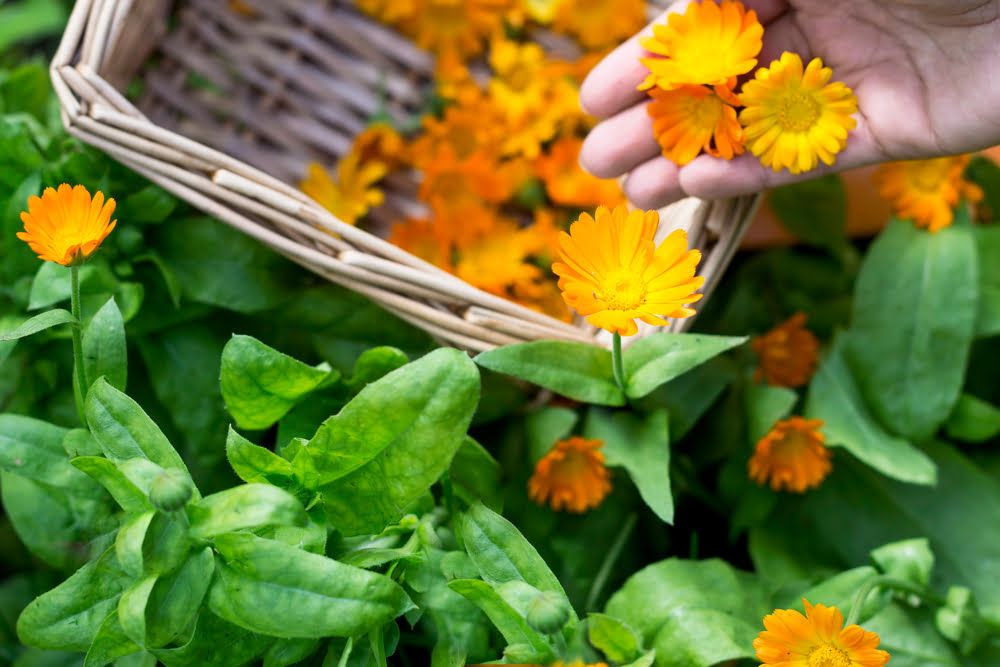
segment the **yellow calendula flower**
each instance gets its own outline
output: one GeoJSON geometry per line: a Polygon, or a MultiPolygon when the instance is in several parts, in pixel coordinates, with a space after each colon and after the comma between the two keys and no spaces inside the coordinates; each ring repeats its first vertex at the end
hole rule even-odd
{"type": "Polygon", "coordinates": [[[605,466],[603,453],[599,451],[603,444],[601,440],[590,440],[575,436],[558,442],[536,465],[535,470],[528,483],[529,497],[538,504],[548,504],[553,510],[580,513],[598,507],[611,490],[610,473],[605,466]]]}
{"type": "Polygon", "coordinates": [[[797,388],[808,384],[817,368],[820,343],[814,334],[805,327],[806,319],[805,313],[799,312],[763,335],[753,338],[750,345],[759,358],[759,365],[754,374],[755,381],[765,380],[769,385],[790,388],[797,388]]]}
{"type": "Polygon", "coordinates": [[[421,218],[408,220],[394,224],[388,238],[389,242],[426,261],[447,271],[453,271],[452,255],[452,241],[442,226],[436,225],[433,220],[421,218]]]}
{"type": "Polygon", "coordinates": [[[442,117],[425,116],[423,120],[423,134],[412,143],[411,158],[415,166],[422,168],[436,160],[445,147],[457,160],[466,160],[477,154],[488,160],[498,160],[500,144],[504,138],[504,125],[498,111],[489,98],[478,92],[465,94],[454,104],[445,109],[442,117]]]}
{"type": "Polygon", "coordinates": [[[490,38],[500,33],[505,15],[512,6],[514,0],[415,0],[416,8],[412,17],[400,24],[401,29],[412,37],[419,46],[438,55],[454,57],[463,60],[480,54],[490,38]]]}
{"type": "Polygon", "coordinates": [[[749,462],[748,469],[750,478],[759,484],[769,484],[774,491],[784,490],[801,493],[820,485],[832,469],[830,452],[825,445],[825,437],[819,430],[824,423],[820,420],[811,420],[796,416],[776,423],[770,432],[757,443],[756,450],[749,462]]]}
{"type": "Polygon", "coordinates": [[[520,5],[520,10],[532,20],[543,25],[548,25],[554,20],[557,9],[563,0],[521,0],[520,5]]]}
{"type": "Polygon", "coordinates": [[[686,165],[703,152],[713,156],[730,159],[745,152],[742,141],[743,131],[738,119],[736,109],[714,90],[703,86],[687,86],[668,91],[653,89],[650,93],[653,99],[647,108],[653,123],[654,134],[666,158],[681,166],[686,165]]]}
{"type": "Polygon", "coordinates": [[[712,0],[691,3],[683,14],[673,13],[668,15],[666,24],[653,25],[653,36],[641,39],[641,46],[654,55],[640,60],[651,72],[638,88],[645,91],[655,86],[667,91],[690,85],[701,85],[734,87],[737,77],[753,70],[762,47],[763,28],[754,11],[748,11],[740,1],[724,0],[720,4],[712,0]]]}
{"type": "Polygon", "coordinates": [[[559,0],[556,4],[553,28],[557,31],[573,36],[587,49],[595,50],[615,45],[636,33],[644,27],[647,21],[645,0],[559,0]]]}
{"type": "Polygon", "coordinates": [[[556,204],[574,208],[593,208],[599,206],[614,207],[626,203],[625,195],[615,179],[599,179],[584,171],[579,164],[579,156],[583,141],[577,137],[569,136],[556,140],[545,154],[540,155],[535,162],[536,174],[544,182],[549,198],[556,204]]]}
{"type": "Polygon", "coordinates": [[[839,609],[818,604],[814,605],[803,599],[806,615],[796,610],[776,610],[762,619],[766,630],[760,633],[753,643],[757,659],[762,662],[761,667],[882,667],[890,661],[890,653],[878,649],[880,636],[855,624],[844,628],[844,619],[839,609]]]}
{"type": "Polygon", "coordinates": [[[437,216],[453,212],[461,212],[480,207],[484,203],[501,204],[512,195],[512,186],[507,175],[494,160],[479,151],[461,160],[449,146],[443,146],[423,166],[423,180],[419,193],[420,198],[431,205],[437,216]]]}
{"type": "Polygon", "coordinates": [[[821,161],[828,166],[834,164],[836,155],[845,148],[849,131],[855,128],[858,103],[851,89],[841,82],[830,83],[832,70],[823,66],[821,59],[815,58],[804,68],[800,55],[785,52],[780,59],[757,71],[754,79],[744,85],[740,98],[745,107],[738,117],[744,128],[744,141],[751,152],[760,158],[762,164],[776,171],[787,169],[794,174],[810,171],[821,161]]]}
{"type": "Polygon", "coordinates": [[[41,197],[33,196],[28,199],[28,211],[20,213],[20,217],[25,229],[15,235],[27,244],[40,259],[68,266],[83,262],[93,254],[116,226],[116,220],[110,220],[117,205],[114,199],[105,200],[104,194],[98,190],[93,197],[83,185],[72,186],[63,183],[56,189],[46,188],[41,197]]]}
{"type": "Polygon", "coordinates": [[[364,12],[382,22],[388,24],[394,24],[413,19],[417,9],[417,0],[355,0],[357,6],[364,12]]]}
{"type": "Polygon", "coordinates": [[[565,301],[592,325],[623,336],[637,334],[636,318],[654,326],[667,325],[665,318],[686,318],[696,312],[687,306],[703,297],[696,292],[704,283],[704,278],[694,275],[702,254],[697,250],[689,250],[686,232],[676,229],[657,247],[654,238],[660,222],[658,212],[629,211],[623,206],[612,210],[602,207],[597,209],[595,218],[585,213],[571,226],[570,233],[560,233],[560,262],[553,264],[553,271],[560,276],[559,282],[565,301]]]}
{"type": "Polygon", "coordinates": [[[472,224],[481,231],[472,238],[459,242],[457,246],[458,259],[455,268],[456,275],[466,282],[482,290],[504,297],[511,296],[516,289],[524,290],[542,278],[541,269],[528,261],[533,245],[530,231],[521,229],[515,222],[501,218],[492,213],[481,209],[483,214],[490,217],[485,225],[481,222],[472,224]]]}
{"type": "Polygon", "coordinates": [[[390,170],[397,169],[409,162],[409,153],[406,141],[393,126],[385,122],[377,122],[370,125],[355,137],[351,151],[359,156],[360,162],[364,164],[377,163],[382,163],[390,170]]]}
{"type": "Polygon", "coordinates": [[[924,227],[933,233],[950,225],[954,219],[954,209],[962,198],[974,203],[982,200],[983,192],[979,187],[964,178],[963,174],[971,158],[968,154],[952,157],[891,163],[881,166],[874,177],[880,193],[891,205],[894,212],[898,217],[911,220],[919,227],[924,227]]]}
{"type": "Polygon", "coordinates": [[[503,38],[493,41],[490,54],[489,62],[494,74],[488,85],[490,95],[500,109],[513,118],[520,118],[525,114],[540,108],[544,104],[550,80],[545,75],[546,60],[544,50],[536,43],[521,44],[503,38]]]}
{"type": "Polygon", "coordinates": [[[300,189],[343,222],[353,225],[373,207],[381,205],[384,200],[384,192],[373,186],[384,177],[388,171],[386,165],[378,162],[362,164],[358,153],[350,152],[338,164],[336,181],[322,165],[313,162],[309,165],[306,178],[300,183],[300,189]]]}

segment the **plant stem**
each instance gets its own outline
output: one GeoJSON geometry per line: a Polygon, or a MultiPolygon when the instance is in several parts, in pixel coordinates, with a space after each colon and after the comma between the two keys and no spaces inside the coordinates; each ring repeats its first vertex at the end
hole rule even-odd
{"type": "Polygon", "coordinates": [[[909,582],[884,575],[880,575],[871,578],[860,587],[853,600],[851,608],[846,621],[846,626],[856,624],[860,616],[865,601],[876,588],[887,588],[915,595],[926,601],[938,604],[944,603],[938,597],[924,587],[909,582]]]}
{"type": "Polygon", "coordinates": [[[82,336],[82,311],[80,291],[79,266],[75,264],[70,267],[71,277],[71,312],[75,320],[71,326],[74,363],[74,395],[77,409],[81,422],[85,423],[84,403],[89,386],[87,379],[83,353],[82,336]]]}
{"type": "Polygon", "coordinates": [[[637,516],[633,513],[627,517],[621,529],[610,547],[589,591],[585,605],[585,610],[589,612],[593,610],[605,586],[613,568],[637,522],[637,516]]]}
{"type": "Polygon", "coordinates": [[[613,372],[616,383],[621,391],[625,393],[625,376],[622,351],[622,342],[620,334],[616,332],[613,335],[613,347],[612,351],[613,359],[613,372]]]}

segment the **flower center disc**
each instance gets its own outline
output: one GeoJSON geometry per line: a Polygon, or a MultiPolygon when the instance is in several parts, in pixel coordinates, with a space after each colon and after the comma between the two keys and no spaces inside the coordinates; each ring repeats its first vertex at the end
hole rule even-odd
{"type": "Polygon", "coordinates": [[[611,272],[600,282],[595,298],[605,303],[608,309],[625,311],[636,309],[644,303],[647,292],[646,284],[638,275],[627,269],[618,269],[611,272]]]}
{"type": "Polygon", "coordinates": [[[850,667],[852,661],[846,652],[829,644],[825,644],[812,651],[809,655],[807,663],[808,667],[850,667]]]}
{"type": "Polygon", "coordinates": [[[778,103],[778,116],[779,122],[783,129],[795,132],[802,132],[811,128],[819,117],[821,110],[819,105],[813,95],[800,91],[786,94],[778,103]]]}

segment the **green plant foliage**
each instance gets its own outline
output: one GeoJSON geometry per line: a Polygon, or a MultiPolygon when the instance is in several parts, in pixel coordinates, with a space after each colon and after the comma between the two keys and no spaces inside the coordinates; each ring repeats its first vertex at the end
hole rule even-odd
{"type": "Polygon", "coordinates": [[[636,399],[647,395],[658,387],[706,362],[716,356],[745,342],[747,338],[684,334],[661,333],[642,338],[627,348],[624,354],[625,371],[627,379],[626,393],[629,398],[636,399]]]}

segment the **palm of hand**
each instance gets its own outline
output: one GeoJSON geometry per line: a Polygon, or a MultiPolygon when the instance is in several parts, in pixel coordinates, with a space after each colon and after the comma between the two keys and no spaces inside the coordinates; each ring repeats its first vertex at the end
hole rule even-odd
{"type": "MultiPolygon", "coordinates": [[[[1000,41],[1000,0],[790,0],[744,0],[748,7],[756,9],[765,25],[765,45],[759,61],[765,66],[787,49],[807,57],[819,56],[833,69],[835,78],[851,85],[859,99],[858,127],[834,168],[838,170],[888,160],[928,157],[972,151],[1000,142],[1000,64],[995,48],[1000,41]]],[[[748,154],[729,162],[703,156],[681,169],[659,156],[641,96],[633,91],[643,72],[636,60],[641,50],[635,40],[628,42],[596,68],[581,93],[585,106],[597,115],[608,119],[589,136],[582,155],[584,165],[599,176],[612,177],[628,172],[626,191],[637,206],[655,207],[689,194],[709,198],[752,192],[803,178],[768,171],[748,154]]]]}

